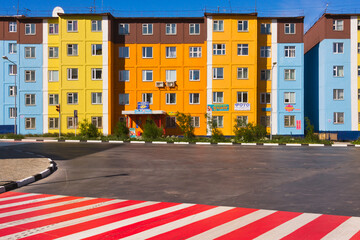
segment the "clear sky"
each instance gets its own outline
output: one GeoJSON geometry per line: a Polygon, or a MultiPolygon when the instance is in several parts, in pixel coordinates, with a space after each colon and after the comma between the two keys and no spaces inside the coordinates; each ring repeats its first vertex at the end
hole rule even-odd
{"type": "Polygon", "coordinates": [[[19,14],[24,14],[30,16],[51,16],[52,11],[55,6],[59,6],[63,8],[66,14],[75,12],[84,13],[90,12],[95,3],[95,12],[109,12],[118,17],[122,16],[127,17],[143,17],[148,16],[153,17],[157,16],[162,17],[199,16],[203,16],[204,11],[211,12],[233,12],[247,13],[255,11],[255,5],[259,16],[305,16],[305,29],[309,28],[324,12],[327,6],[327,12],[332,13],[356,13],[360,14],[360,0],[245,0],[182,0],[178,1],[170,0],[165,1],[157,0],[85,0],[0,0],[1,5],[0,9],[0,15],[12,15],[17,13],[17,7],[19,2],[19,14]]]}

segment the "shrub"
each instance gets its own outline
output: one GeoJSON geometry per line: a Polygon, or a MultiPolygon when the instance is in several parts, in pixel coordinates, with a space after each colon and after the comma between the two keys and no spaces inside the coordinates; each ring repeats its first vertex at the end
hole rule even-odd
{"type": "Polygon", "coordinates": [[[194,128],[191,122],[191,116],[190,114],[186,114],[177,112],[176,117],[177,122],[179,126],[179,127],[183,133],[185,138],[191,139],[194,138],[194,128]]]}
{"type": "Polygon", "coordinates": [[[88,122],[87,119],[84,119],[84,121],[80,123],[80,135],[87,138],[96,138],[100,136],[101,135],[99,130],[98,130],[94,124],[88,122]]]}
{"type": "Polygon", "coordinates": [[[260,125],[254,125],[253,123],[249,123],[247,124],[243,122],[239,119],[236,119],[235,122],[236,122],[234,126],[234,133],[236,137],[237,140],[242,140],[246,142],[252,142],[261,140],[265,138],[267,132],[265,127],[260,125]]]}
{"type": "Polygon", "coordinates": [[[150,140],[153,140],[158,138],[162,136],[163,134],[163,129],[158,127],[152,119],[148,119],[144,125],[143,138],[150,140]]]}
{"type": "Polygon", "coordinates": [[[305,122],[306,126],[305,131],[305,139],[306,141],[315,142],[319,142],[319,136],[314,133],[314,127],[311,123],[309,118],[307,117],[305,117],[305,122]]]}
{"type": "Polygon", "coordinates": [[[207,120],[207,126],[208,128],[211,132],[211,141],[214,142],[221,142],[225,141],[225,138],[221,130],[219,128],[218,130],[218,125],[216,121],[214,121],[212,117],[210,115],[206,114],[205,113],[205,117],[207,120]]]}
{"type": "Polygon", "coordinates": [[[114,135],[119,138],[124,139],[128,138],[129,134],[129,129],[126,125],[126,122],[122,121],[119,121],[116,126],[114,130],[114,135]]]}

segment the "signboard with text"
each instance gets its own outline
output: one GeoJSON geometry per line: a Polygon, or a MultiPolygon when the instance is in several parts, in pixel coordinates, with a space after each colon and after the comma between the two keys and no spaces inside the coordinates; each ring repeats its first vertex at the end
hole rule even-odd
{"type": "Polygon", "coordinates": [[[136,114],[151,114],[152,112],[152,110],[150,109],[135,109],[134,112],[136,114]]]}
{"type": "Polygon", "coordinates": [[[229,105],[227,104],[215,104],[211,105],[208,105],[208,111],[229,111],[229,105]]]}
{"type": "Polygon", "coordinates": [[[137,109],[141,110],[144,109],[150,109],[149,102],[138,102],[137,107],[137,109]]]}
{"type": "Polygon", "coordinates": [[[250,111],[250,105],[251,107],[250,103],[235,103],[234,108],[235,111],[250,111]]]}

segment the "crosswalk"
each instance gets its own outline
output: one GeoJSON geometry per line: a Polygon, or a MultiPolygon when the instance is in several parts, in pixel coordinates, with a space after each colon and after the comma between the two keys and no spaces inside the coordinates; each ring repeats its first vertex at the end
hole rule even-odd
{"type": "Polygon", "coordinates": [[[81,197],[29,193],[7,192],[0,195],[0,239],[34,239],[38,240],[47,239],[115,239],[138,240],[144,239],[173,240],[182,239],[201,240],[220,239],[218,240],[245,239],[269,240],[284,239],[304,239],[308,240],[319,239],[331,240],[360,239],[360,217],[339,216],[254,209],[204,205],[183,203],[175,203],[81,197]]]}

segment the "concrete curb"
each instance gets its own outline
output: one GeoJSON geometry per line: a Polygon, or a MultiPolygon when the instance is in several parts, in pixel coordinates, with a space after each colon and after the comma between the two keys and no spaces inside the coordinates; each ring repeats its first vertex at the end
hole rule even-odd
{"type": "Polygon", "coordinates": [[[34,175],[15,182],[11,182],[2,186],[0,186],[0,193],[2,193],[8,191],[13,190],[37,181],[41,179],[45,178],[55,171],[56,169],[56,163],[49,158],[48,159],[50,164],[48,168],[39,173],[34,175]]]}
{"type": "Polygon", "coordinates": [[[360,147],[360,145],[348,144],[315,144],[293,143],[243,143],[221,142],[217,143],[203,142],[176,142],[154,141],[138,141],[130,140],[132,141],[109,140],[108,141],[102,140],[54,140],[32,139],[0,139],[0,142],[55,142],[78,143],[112,143],[121,144],[125,143],[138,144],[174,144],[185,145],[189,144],[204,145],[224,145],[226,146],[231,145],[254,146],[279,146],[300,147],[304,146],[315,147],[322,147],[326,146],[337,147],[360,147]]]}

